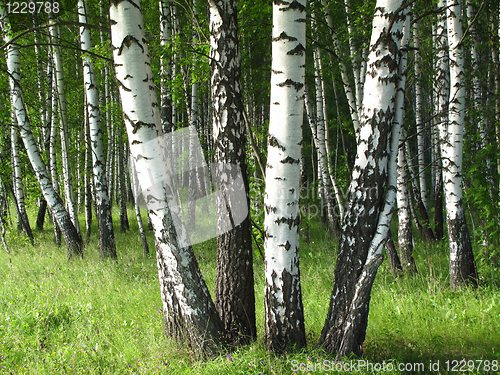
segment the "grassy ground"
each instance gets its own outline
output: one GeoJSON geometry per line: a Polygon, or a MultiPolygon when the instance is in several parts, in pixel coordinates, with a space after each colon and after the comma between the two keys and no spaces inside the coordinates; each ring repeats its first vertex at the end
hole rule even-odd
{"type": "MultiPolygon", "coordinates": [[[[259,336],[257,342],[236,352],[205,362],[196,361],[185,348],[178,347],[163,334],[160,297],[154,256],[143,259],[137,226],[130,211],[131,232],[124,234],[117,233],[118,262],[99,260],[95,235],[85,249],[85,260],[67,261],[64,247],[58,249],[53,245],[51,229],[36,233],[37,243],[32,247],[21,235],[9,232],[10,255],[0,249],[0,373],[76,374],[253,374],[332,373],[342,365],[329,362],[331,358],[315,347],[324,322],[331,292],[336,248],[334,241],[316,224],[312,223],[311,244],[301,244],[301,269],[308,347],[304,352],[283,357],[269,356],[264,348],[263,338],[264,316],[264,276],[262,260],[256,251],[255,258],[255,277],[259,336]]],[[[415,251],[420,273],[416,276],[394,279],[386,262],[381,266],[373,289],[368,329],[364,348],[366,355],[365,364],[348,361],[342,364],[345,373],[398,373],[397,367],[421,363],[425,371],[401,372],[408,373],[457,373],[449,370],[468,370],[480,366],[481,371],[473,373],[497,373],[494,361],[500,361],[500,293],[498,288],[500,272],[489,264],[478,264],[483,284],[477,289],[452,291],[448,288],[446,247],[440,244],[432,247],[420,244],[415,251]],[[465,366],[453,361],[468,360],[465,366]]],[[[214,240],[196,246],[195,251],[210,289],[213,290],[216,265],[214,240]]]]}

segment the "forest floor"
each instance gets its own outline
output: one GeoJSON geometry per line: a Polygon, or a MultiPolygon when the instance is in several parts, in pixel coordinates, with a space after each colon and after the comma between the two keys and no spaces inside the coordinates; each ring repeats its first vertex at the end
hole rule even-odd
{"type": "MultiPolygon", "coordinates": [[[[129,210],[131,229],[127,234],[116,232],[118,261],[103,261],[99,259],[95,225],[91,242],[85,246],[85,260],[67,261],[65,247],[54,247],[50,225],[42,232],[35,232],[36,243],[33,247],[21,234],[11,231],[7,238],[11,254],[0,248],[0,374],[127,374],[307,374],[336,373],[342,367],[345,373],[391,373],[497,373],[500,360],[500,269],[489,262],[477,260],[481,282],[479,288],[454,291],[449,289],[447,247],[443,244],[417,244],[415,255],[419,273],[415,276],[393,277],[387,261],[380,268],[373,288],[367,334],[364,346],[365,357],[361,362],[355,359],[337,363],[316,347],[323,326],[331,294],[336,253],[336,241],[317,223],[311,223],[311,243],[301,242],[301,275],[308,349],[282,357],[269,356],[264,347],[264,271],[262,259],[256,250],[254,260],[258,340],[251,345],[208,361],[199,361],[185,348],[181,348],[166,338],[163,331],[163,323],[152,233],[147,232],[152,254],[144,259],[134,214],[129,210]]],[[[210,290],[214,289],[216,269],[216,241],[212,240],[195,246],[195,252],[210,290]]]]}

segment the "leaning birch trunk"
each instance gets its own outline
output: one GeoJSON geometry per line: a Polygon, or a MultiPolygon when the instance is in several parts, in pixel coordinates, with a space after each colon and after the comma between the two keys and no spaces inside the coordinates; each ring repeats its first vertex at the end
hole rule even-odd
{"type": "MultiPolygon", "coordinates": [[[[34,243],[34,239],[26,210],[25,199],[25,195],[23,185],[23,181],[19,151],[18,144],[18,137],[17,120],[14,113],[12,115],[13,123],[11,129],[11,143],[13,171],[13,193],[16,199],[16,205],[18,213],[18,223],[17,221],[18,231],[23,231],[26,236],[28,236],[32,244],[34,243]]],[[[13,98],[11,98],[11,102],[13,102],[13,98]]]]}
{"type": "MultiPolygon", "coordinates": [[[[76,203],[74,195],[71,168],[69,160],[69,141],[68,137],[69,133],[67,117],[67,111],[65,87],[63,72],[61,47],[57,45],[53,46],[54,74],[57,90],[57,99],[59,106],[60,132],[62,156],[61,154],[65,196],[67,209],[73,223],[78,233],[80,234],[80,227],[78,219],[76,203]]],[[[55,21],[52,17],[51,21],[50,32],[53,43],[59,43],[59,26],[55,25],[55,21]]]]}
{"type": "MultiPolygon", "coordinates": [[[[202,276],[191,246],[180,247],[181,238],[185,233],[177,235],[172,219],[172,214],[179,214],[169,209],[166,196],[172,189],[171,182],[166,178],[158,189],[153,188],[145,195],[147,202],[155,236],[158,271],[163,307],[166,334],[180,342],[186,342],[200,356],[217,352],[222,338],[222,327],[216,310],[205,282],[202,276]]],[[[142,176],[141,184],[147,184],[145,172],[150,171],[153,176],[162,175],[165,165],[160,150],[144,144],[157,138],[160,128],[160,121],[157,101],[153,101],[154,91],[149,57],[144,32],[139,0],[130,0],[126,1],[112,0],[110,8],[111,31],[116,77],[119,87],[123,111],[131,152],[138,171],[142,176]]]]}
{"type": "MultiPolygon", "coordinates": [[[[75,256],[83,257],[83,243],[79,233],[78,233],[69,216],[60,197],[55,191],[48,175],[30,126],[29,119],[26,112],[20,84],[20,56],[17,44],[13,43],[8,45],[7,54],[7,60],[8,70],[10,77],[10,87],[13,107],[15,112],[21,137],[41,189],[42,193],[58,223],[64,237],[66,241],[69,259],[75,256]]],[[[3,8],[0,7],[0,19],[2,20],[5,37],[5,42],[9,43],[11,39],[11,31],[9,22],[3,8]]]]}
{"type": "Polygon", "coordinates": [[[396,194],[396,152],[399,142],[400,124],[395,118],[396,83],[398,79],[398,64],[404,16],[394,13],[402,5],[402,0],[377,0],[374,17],[361,117],[361,126],[358,139],[357,155],[350,185],[340,241],[332,295],[328,313],[320,340],[321,346],[328,351],[336,354],[338,359],[351,354],[361,355],[366,332],[371,288],[378,268],[382,261],[382,250],[387,237],[396,194]],[[391,19],[395,20],[392,28],[388,30],[391,19]]]}
{"type": "MultiPolygon", "coordinates": [[[[94,66],[89,56],[83,58],[84,80],[87,103],[87,107],[88,125],[90,129],[90,143],[92,151],[92,163],[93,177],[95,189],[95,201],[99,233],[99,248],[102,257],[106,257],[117,258],[113,227],[113,223],[111,213],[111,206],[108,194],[105,165],[106,161],[104,153],[103,134],[101,124],[101,118],[94,66]]],[[[92,44],[90,29],[82,25],[80,29],[81,47],[83,51],[90,51],[92,44]]],[[[87,3],[83,0],[78,0],[79,22],[82,24],[87,24],[87,3]]]]}
{"type": "Polygon", "coordinates": [[[306,345],[305,339],[304,318],[299,266],[299,224],[300,158],[301,154],[305,63],[305,34],[306,0],[291,2],[275,2],[273,6],[273,21],[271,93],[271,106],[269,132],[268,159],[266,171],[266,185],[264,198],[265,212],[265,327],[266,344],[269,350],[280,352],[293,348],[299,350],[306,345]]]}
{"type": "Polygon", "coordinates": [[[462,197],[462,169],[463,137],[465,114],[465,103],[464,66],[462,41],[462,21],[460,4],[451,0],[447,0],[447,20],[450,66],[450,92],[448,118],[448,126],[445,130],[442,145],[444,190],[447,218],[447,223],[450,254],[450,284],[452,288],[477,281],[477,275],[470,237],[464,213],[462,197]]]}
{"type": "Polygon", "coordinates": [[[237,196],[241,201],[231,200],[231,206],[241,209],[247,207],[248,213],[241,223],[217,238],[217,272],[215,292],[215,304],[222,321],[229,342],[234,345],[244,344],[256,338],[255,296],[254,289],[253,258],[251,231],[249,189],[246,155],[246,128],[244,120],[241,79],[241,60],[238,36],[237,0],[210,0],[210,40],[212,117],[214,139],[215,175],[214,181],[218,192],[217,212],[218,226],[228,217],[224,213],[225,204],[219,200],[224,196],[237,196]],[[220,182],[228,181],[228,176],[234,174],[235,168],[241,171],[241,184],[228,185],[220,182]],[[238,189],[241,193],[235,194],[230,188],[238,189]]]}

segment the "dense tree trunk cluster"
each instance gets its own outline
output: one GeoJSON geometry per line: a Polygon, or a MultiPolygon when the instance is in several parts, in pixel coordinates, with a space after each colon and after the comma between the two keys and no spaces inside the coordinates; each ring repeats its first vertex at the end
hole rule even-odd
{"type": "Polygon", "coordinates": [[[478,284],[480,269],[475,257],[499,264],[500,114],[499,7],[497,2],[439,0],[435,5],[407,0],[341,1],[276,0],[265,4],[248,0],[185,0],[119,0],[92,2],[81,0],[49,12],[18,13],[10,2],[0,6],[4,71],[1,76],[0,143],[0,225],[3,248],[9,253],[9,231],[16,230],[36,245],[37,234],[52,223],[56,246],[65,238],[68,259],[85,256],[78,214],[85,215],[86,244],[97,240],[101,258],[117,259],[126,249],[117,249],[112,205],[116,206],[122,234],[136,226],[129,223],[128,209],[134,209],[143,256],[149,257],[148,227],[153,233],[166,335],[191,347],[201,357],[250,343],[257,339],[254,258],[256,248],[265,262],[264,338],[268,351],[281,353],[306,347],[299,250],[300,234],[308,244],[315,221],[332,240],[331,252],[338,250],[330,302],[319,344],[338,358],[363,354],[372,285],[386,250],[393,275],[410,277],[422,271],[418,242],[423,241],[428,247],[446,240],[449,257],[449,282],[452,289],[478,284]],[[193,244],[217,237],[217,268],[213,297],[199,268],[193,244]],[[32,209],[36,204],[36,231],[31,231],[32,209]],[[98,231],[92,231],[95,215],[98,231]]]}

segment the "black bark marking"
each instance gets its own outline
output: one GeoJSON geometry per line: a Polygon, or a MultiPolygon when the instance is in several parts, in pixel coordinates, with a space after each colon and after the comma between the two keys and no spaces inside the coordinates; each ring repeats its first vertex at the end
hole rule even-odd
{"type": "Polygon", "coordinates": [[[298,159],[294,159],[289,156],[288,156],[284,159],[279,161],[284,164],[299,164],[300,162],[300,160],[298,159]]]}
{"type": "Polygon", "coordinates": [[[124,47],[130,48],[132,44],[136,43],[141,49],[143,53],[145,52],[144,48],[137,38],[131,35],[127,35],[122,41],[122,42],[119,48],[118,54],[119,56],[122,54],[124,47]]]}
{"type": "Polygon", "coordinates": [[[282,11],[295,10],[301,11],[299,12],[304,12],[306,11],[306,7],[298,2],[297,0],[293,0],[291,3],[287,1],[281,0],[275,0],[272,2],[276,5],[283,5],[287,6],[279,9],[282,11]]]}
{"type": "Polygon", "coordinates": [[[300,43],[295,47],[295,48],[287,52],[287,55],[298,55],[302,56],[305,54],[306,50],[304,46],[300,43]]]}
{"type": "Polygon", "coordinates": [[[299,82],[296,82],[290,79],[288,79],[283,82],[276,85],[280,87],[282,87],[288,86],[289,87],[294,87],[296,91],[300,91],[304,86],[304,84],[299,82]]]}
{"type": "Polygon", "coordinates": [[[131,122],[133,129],[132,133],[135,134],[136,134],[138,130],[139,130],[144,126],[152,129],[156,128],[156,125],[153,123],[146,123],[142,121],[138,121],[135,123],[131,122]]]}
{"type": "Polygon", "coordinates": [[[132,90],[125,86],[121,81],[117,79],[116,81],[117,81],[118,86],[122,87],[123,90],[127,92],[131,92],[132,90]]]}
{"type": "Polygon", "coordinates": [[[274,38],[273,37],[273,41],[287,40],[291,42],[293,41],[297,41],[298,39],[296,37],[290,36],[285,32],[283,31],[278,37],[274,38]]]}
{"type": "Polygon", "coordinates": [[[277,211],[277,207],[273,207],[268,205],[264,205],[265,210],[268,215],[271,212],[275,213],[277,211]]]}
{"type": "Polygon", "coordinates": [[[286,149],[284,146],[280,145],[278,141],[277,140],[274,135],[269,135],[268,140],[270,146],[272,147],[276,147],[281,150],[284,151],[286,151],[286,149]]]}
{"type": "Polygon", "coordinates": [[[275,223],[279,225],[282,224],[286,224],[289,226],[289,230],[291,230],[293,226],[297,227],[300,223],[300,216],[298,216],[289,218],[282,217],[275,220],[275,223]]]}
{"type": "Polygon", "coordinates": [[[277,246],[282,247],[286,248],[284,249],[288,251],[291,247],[291,245],[289,241],[287,240],[285,244],[281,244],[277,246]]]}

